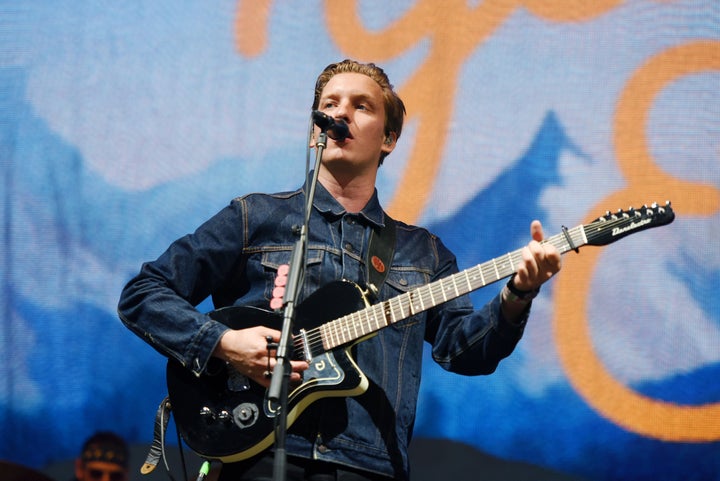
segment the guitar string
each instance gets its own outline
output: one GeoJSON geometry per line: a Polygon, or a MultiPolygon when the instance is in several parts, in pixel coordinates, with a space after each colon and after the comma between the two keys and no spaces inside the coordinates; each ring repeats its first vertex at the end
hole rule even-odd
{"type": "MultiPolygon", "coordinates": [[[[431,307],[455,298],[508,276],[514,272],[516,267],[522,260],[522,248],[421,287],[413,291],[405,293],[361,310],[344,316],[318,327],[305,331],[304,336],[294,335],[295,352],[303,353],[306,347],[311,353],[324,345],[323,327],[327,332],[328,336],[336,338],[342,342],[330,342],[332,348],[363,336],[390,324],[383,315],[382,322],[378,321],[378,314],[391,314],[393,318],[399,309],[399,319],[406,319],[405,312],[412,314],[421,312],[425,310],[423,299],[430,299],[427,304],[431,307]],[[483,282],[477,287],[469,286],[469,290],[458,291],[457,276],[462,276],[473,270],[478,270],[483,282]],[[363,330],[362,316],[370,321],[371,311],[381,311],[371,313],[376,328],[367,331],[363,330]],[[417,305],[413,308],[411,292],[417,293],[420,303],[419,310],[417,305]],[[452,283],[452,291],[450,297],[447,296],[448,283],[452,283]],[[510,271],[508,271],[504,258],[510,261],[510,271]],[[485,283],[486,276],[491,279],[495,277],[491,282],[485,283]],[[346,334],[350,332],[352,337],[346,340],[346,334]],[[392,302],[398,305],[393,309],[392,302]],[[436,300],[439,295],[442,301],[436,300]],[[503,263],[498,265],[500,259],[503,263]]],[[[604,231],[646,216],[641,211],[639,217],[625,212],[620,212],[599,218],[585,226],[581,225],[568,230],[573,246],[581,246],[585,244],[582,234],[596,238],[597,233],[588,232],[588,228],[600,225],[604,231]]],[[[550,243],[560,250],[563,254],[573,249],[563,232],[542,241],[546,243],[550,243]]],[[[647,208],[648,215],[657,212],[657,207],[647,208]]]]}
{"type": "MultiPolygon", "coordinates": [[[[355,339],[359,336],[346,340],[343,333],[348,331],[348,329],[355,328],[353,318],[360,317],[360,313],[375,310],[380,306],[395,300],[399,305],[401,315],[404,319],[403,307],[407,306],[407,312],[413,312],[411,307],[408,292],[383,302],[369,307],[355,313],[350,314],[329,322],[319,327],[306,331],[304,337],[299,335],[294,338],[294,345],[297,352],[303,352],[304,343],[304,339],[307,339],[308,348],[312,352],[323,344],[323,336],[321,331],[324,326],[331,337],[338,337],[345,342],[331,343],[338,345],[348,342],[355,339]]],[[[437,290],[440,289],[445,297],[444,285],[451,279],[457,290],[456,284],[457,276],[453,275],[434,283],[429,284],[418,289],[418,291],[427,291],[427,293],[420,292],[419,296],[427,298],[428,293],[430,295],[431,305],[437,305],[433,298],[433,289],[437,290]]],[[[467,270],[477,269],[484,270],[483,278],[488,277],[494,271],[498,278],[502,278],[499,272],[500,267],[504,273],[506,269],[505,265],[498,267],[495,259],[467,270]]],[[[508,257],[512,266],[518,264],[522,259],[522,255],[520,251],[516,251],[500,257],[508,257]]],[[[570,248],[563,234],[559,234],[553,238],[547,239],[546,242],[552,242],[556,240],[564,241],[565,245],[570,248]]],[[[582,243],[582,238],[572,239],[575,244],[582,243]]],[[[377,314],[372,316],[377,326],[377,314]]],[[[577,234],[579,228],[575,228],[573,234],[577,234]]],[[[558,249],[563,245],[557,245],[558,249]]],[[[463,294],[469,292],[464,290],[463,294]]],[[[363,335],[366,334],[363,330],[363,335]]]]}

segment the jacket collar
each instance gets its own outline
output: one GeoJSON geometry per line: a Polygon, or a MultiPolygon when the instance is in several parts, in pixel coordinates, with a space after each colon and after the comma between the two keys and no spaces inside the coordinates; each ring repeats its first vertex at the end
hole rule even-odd
{"type": "MultiPolygon", "coordinates": [[[[329,192],[322,184],[318,182],[316,187],[313,205],[318,212],[327,217],[337,218],[341,217],[347,213],[345,209],[329,192]]],[[[377,189],[375,189],[372,196],[364,208],[357,214],[375,227],[384,227],[384,213],[379,201],[377,193],[377,189]]]]}

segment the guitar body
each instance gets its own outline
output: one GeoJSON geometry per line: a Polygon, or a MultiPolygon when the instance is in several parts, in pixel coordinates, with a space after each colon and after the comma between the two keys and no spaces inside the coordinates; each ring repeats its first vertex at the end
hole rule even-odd
{"type": "MultiPolygon", "coordinates": [[[[212,359],[205,373],[198,377],[175,360],[170,360],[167,365],[167,381],[172,410],[182,437],[191,449],[203,457],[228,462],[241,461],[261,452],[274,442],[275,414],[266,399],[266,389],[233,369],[218,359],[212,359]]],[[[311,403],[324,397],[342,397],[359,395],[367,389],[368,381],[349,354],[352,345],[339,347],[328,351],[313,343],[309,348],[311,354],[310,367],[304,373],[301,384],[289,386],[287,423],[289,427],[311,403]]],[[[364,298],[359,286],[349,282],[334,282],[315,292],[296,308],[297,316],[294,325],[294,334],[318,327],[330,320],[357,310],[364,306],[364,298]]],[[[232,306],[212,311],[209,316],[235,330],[261,325],[278,330],[282,329],[283,318],[276,313],[253,307],[232,306]]],[[[293,358],[303,358],[303,352],[295,352],[293,358]]]]}

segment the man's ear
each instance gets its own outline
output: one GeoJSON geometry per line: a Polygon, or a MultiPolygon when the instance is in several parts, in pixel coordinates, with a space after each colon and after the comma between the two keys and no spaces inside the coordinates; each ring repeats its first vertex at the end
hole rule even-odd
{"type": "Polygon", "coordinates": [[[389,153],[395,148],[397,137],[395,132],[389,132],[385,137],[381,151],[389,153]]]}

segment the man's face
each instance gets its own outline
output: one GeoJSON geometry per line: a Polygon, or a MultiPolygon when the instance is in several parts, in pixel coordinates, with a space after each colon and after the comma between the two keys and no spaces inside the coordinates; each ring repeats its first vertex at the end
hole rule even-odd
{"type": "Polygon", "coordinates": [[[385,111],[381,87],[372,79],[366,75],[355,73],[341,73],[332,77],[325,86],[322,92],[318,108],[329,116],[347,121],[350,135],[343,141],[328,140],[326,149],[323,155],[323,163],[328,167],[340,165],[345,169],[377,168],[381,152],[391,152],[394,147],[394,140],[390,143],[385,143],[385,111]]]}
{"type": "Polygon", "coordinates": [[[128,473],[126,469],[116,464],[102,461],[89,461],[85,463],[78,463],[76,466],[76,476],[79,481],[128,481],[128,473]]]}

